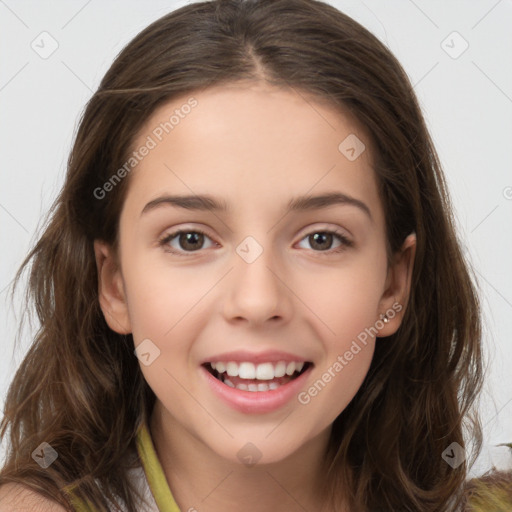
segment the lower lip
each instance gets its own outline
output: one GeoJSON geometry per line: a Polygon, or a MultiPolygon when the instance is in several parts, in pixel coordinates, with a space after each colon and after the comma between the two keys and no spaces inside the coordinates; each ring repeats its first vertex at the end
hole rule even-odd
{"type": "Polygon", "coordinates": [[[274,390],[253,392],[240,390],[236,388],[229,387],[216,378],[205,368],[201,365],[200,369],[214,393],[231,407],[243,413],[250,414],[258,414],[271,412],[276,410],[288,403],[292,398],[297,396],[300,390],[304,385],[313,366],[312,364],[306,371],[291,381],[274,390]]]}

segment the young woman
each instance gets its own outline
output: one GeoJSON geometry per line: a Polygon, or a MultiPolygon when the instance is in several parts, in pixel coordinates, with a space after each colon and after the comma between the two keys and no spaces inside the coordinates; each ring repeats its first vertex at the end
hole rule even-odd
{"type": "MultiPolygon", "coordinates": [[[[4,490],[16,482],[68,510],[253,511],[455,511],[460,506],[469,463],[476,458],[481,444],[480,423],[472,408],[482,383],[480,311],[472,279],[458,243],[444,177],[409,79],[386,47],[360,25],[328,4],[310,0],[222,0],[189,4],[157,20],[131,41],[114,62],[85,109],[69,160],[67,176],[43,234],[20,268],[32,263],[29,286],[42,326],[10,387],[5,406],[2,437],[10,426],[9,453],[0,477],[4,490]]],[[[4,492],[4,503],[13,503],[13,493],[4,492]]]]}

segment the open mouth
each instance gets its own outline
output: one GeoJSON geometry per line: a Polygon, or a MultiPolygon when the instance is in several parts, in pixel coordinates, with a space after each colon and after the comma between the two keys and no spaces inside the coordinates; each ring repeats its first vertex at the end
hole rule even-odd
{"type": "Polygon", "coordinates": [[[313,363],[309,362],[287,362],[281,361],[277,363],[264,363],[256,365],[252,363],[248,362],[237,363],[233,362],[218,362],[204,363],[203,366],[210,374],[227,386],[243,391],[259,392],[263,392],[275,390],[297,378],[309,369],[313,363]]]}

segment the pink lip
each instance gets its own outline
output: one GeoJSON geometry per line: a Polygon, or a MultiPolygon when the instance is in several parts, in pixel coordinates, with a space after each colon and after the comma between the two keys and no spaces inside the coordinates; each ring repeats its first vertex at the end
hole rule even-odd
{"type": "Polygon", "coordinates": [[[303,387],[314,365],[310,365],[303,373],[288,383],[283,385],[276,389],[262,392],[257,392],[243,391],[236,388],[232,388],[223,383],[212,375],[204,366],[200,366],[200,373],[206,380],[213,392],[222,400],[234,409],[246,414],[255,414],[268,413],[278,409],[288,403],[292,398],[296,397],[303,387]]]}
{"type": "Polygon", "coordinates": [[[253,353],[241,350],[239,351],[234,351],[225,353],[208,358],[202,361],[202,364],[213,362],[227,362],[231,361],[240,363],[241,362],[251,362],[255,364],[269,362],[276,363],[280,361],[291,362],[308,362],[307,360],[299,356],[284,352],[278,351],[268,351],[257,353],[253,353]]]}

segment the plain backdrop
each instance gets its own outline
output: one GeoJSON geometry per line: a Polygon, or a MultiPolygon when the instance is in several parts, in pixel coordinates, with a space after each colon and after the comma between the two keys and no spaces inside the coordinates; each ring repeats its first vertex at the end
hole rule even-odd
{"type": "MultiPolygon", "coordinates": [[[[484,448],[471,474],[482,474],[493,466],[503,469],[512,467],[511,452],[499,443],[512,443],[512,150],[512,0],[506,0],[391,0],[341,0],[329,2],[365,26],[385,43],[402,63],[414,86],[445,171],[456,211],[459,232],[478,279],[485,318],[485,347],[488,369],[481,407],[485,439],[484,448]]],[[[8,288],[16,270],[35,240],[41,217],[46,213],[63,182],[67,158],[81,112],[118,52],[139,32],[153,21],[187,2],[159,1],[102,1],[98,0],[36,1],[0,0],[0,262],[0,393],[3,405],[8,385],[30,342],[36,326],[24,331],[19,350],[12,352],[20,309],[9,305],[8,288]]]]}

